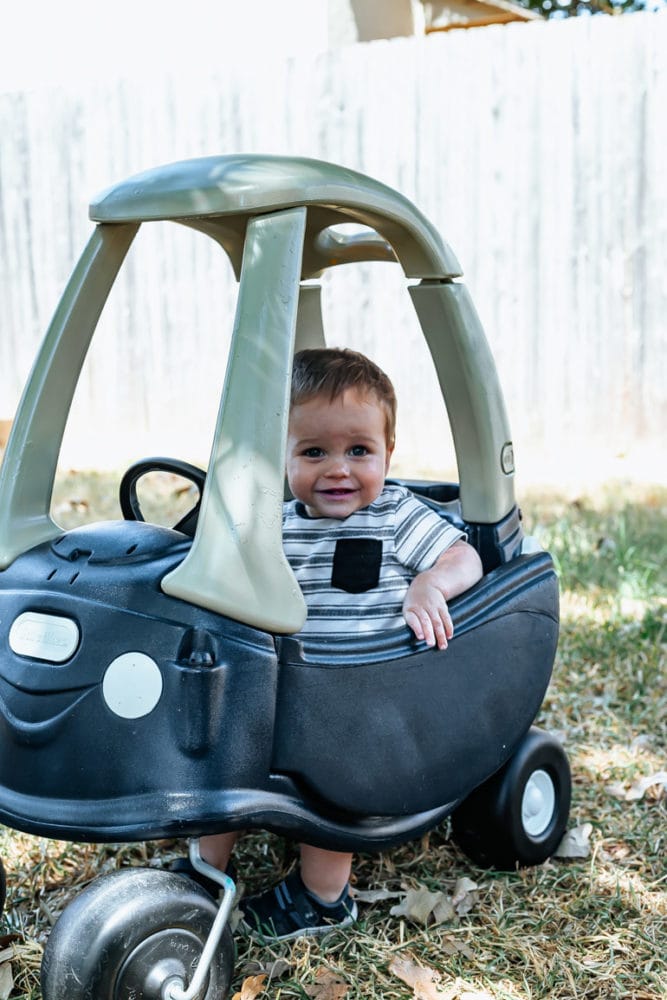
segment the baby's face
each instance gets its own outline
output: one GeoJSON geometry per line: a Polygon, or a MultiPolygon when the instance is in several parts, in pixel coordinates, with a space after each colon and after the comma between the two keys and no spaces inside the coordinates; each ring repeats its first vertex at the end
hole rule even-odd
{"type": "Polygon", "coordinates": [[[333,401],[326,397],[315,397],[292,408],[289,420],[287,451],[287,477],[293,495],[302,502],[310,516],[342,519],[373,502],[382,490],[392,451],[386,444],[386,413],[375,396],[350,389],[333,401]]]}

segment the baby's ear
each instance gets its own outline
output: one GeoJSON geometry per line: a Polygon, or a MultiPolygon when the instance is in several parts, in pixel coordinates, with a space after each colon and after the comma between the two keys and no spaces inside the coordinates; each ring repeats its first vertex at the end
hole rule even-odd
{"type": "Polygon", "coordinates": [[[389,446],[387,447],[385,467],[385,475],[388,473],[391,460],[394,449],[394,442],[389,446]]]}

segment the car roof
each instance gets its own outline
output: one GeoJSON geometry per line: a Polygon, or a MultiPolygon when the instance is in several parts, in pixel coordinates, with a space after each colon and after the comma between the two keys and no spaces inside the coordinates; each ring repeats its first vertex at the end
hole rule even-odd
{"type": "Polygon", "coordinates": [[[210,234],[224,246],[239,277],[248,218],[301,205],[309,208],[304,245],[302,278],[312,277],[334,264],[373,259],[399,261],[408,277],[443,280],[461,276],[462,270],[454,253],[427,218],[403,195],[382,183],[353,170],[315,159],[251,154],[206,157],[172,163],[134,175],[97,195],[90,203],[89,218],[98,223],[135,223],[173,219],[210,234]],[[347,222],[369,227],[374,232],[348,239],[326,230],[347,222]]]}

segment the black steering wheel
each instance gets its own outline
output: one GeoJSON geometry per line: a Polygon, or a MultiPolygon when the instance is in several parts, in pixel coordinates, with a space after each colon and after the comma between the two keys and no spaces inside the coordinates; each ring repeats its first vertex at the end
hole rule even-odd
{"type": "Polygon", "coordinates": [[[119,500],[123,517],[127,520],[145,521],[137,495],[137,483],[148,472],[161,471],[177,475],[191,482],[198,488],[199,494],[196,504],[174,525],[174,529],[194,538],[206,476],[206,472],[197,467],[179,460],[160,457],[142,459],[130,466],[121,479],[119,486],[119,500]]]}

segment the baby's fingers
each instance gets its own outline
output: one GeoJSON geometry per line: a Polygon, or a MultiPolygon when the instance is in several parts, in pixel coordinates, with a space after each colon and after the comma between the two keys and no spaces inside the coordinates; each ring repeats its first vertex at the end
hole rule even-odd
{"type": "Polygon", "coordinates": [[[416,611],[405,611],[404,616],[406,623],[411,629],[418,640],[425,641],[430,645],[434,645],[434,640],[430,623],[427,616],[424,621],[416,611]],[[429,631],[431,634],[431,641],[429,642],[428,637],[429,631]]]}
{"type": "Polygon", "coordinates": [[[448,645],[448,640],[453,636],[453,626],[447,608],[430,612],[425,609],[405,611],[405,618],[406,622],[413,632],[418,640],[425,641],[428,646],[432,647],[437,645],[438,649],[445,650],[448,645]]]}
{"type": "Polygon", "coordinates": [[[406,622],[412,630],[418,640],[425,641],[430,648],[437,644],[439,648],[446,648],[447,642],[443,626],[439,618],[433,617],[424,609],[410,611],[405,613],[405,618],[406,622]],[[444,638],[444,646],[440,644],[444,638]]]}
{"type": "Polygon", "coordinates": [[[452,638],[453,632],[453,625],[447,607],[433,616],[432,625],[436,641],[439,649],[446,649],[448,645],[448,640],[452,638]]]}

